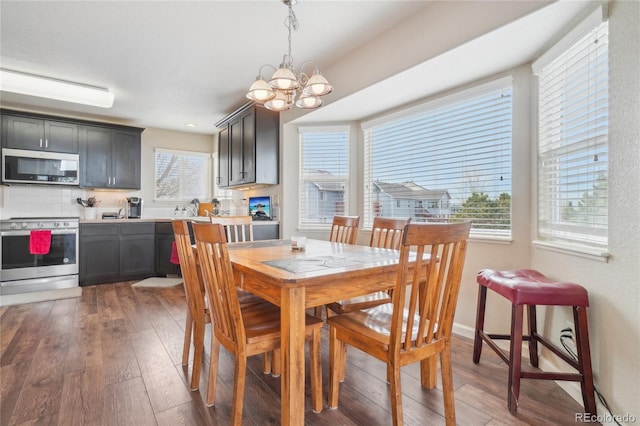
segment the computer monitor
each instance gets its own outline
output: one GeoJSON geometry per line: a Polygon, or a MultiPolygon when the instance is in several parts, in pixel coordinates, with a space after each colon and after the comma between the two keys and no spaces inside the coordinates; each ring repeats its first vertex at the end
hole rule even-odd
{"type": "Polygon", "coordinates": [[[271,220],[272,216],[271,203],[271,197],[267,196],[257,196],[255,197],[249,197],[249,213],[254,220],[271,220]]]}

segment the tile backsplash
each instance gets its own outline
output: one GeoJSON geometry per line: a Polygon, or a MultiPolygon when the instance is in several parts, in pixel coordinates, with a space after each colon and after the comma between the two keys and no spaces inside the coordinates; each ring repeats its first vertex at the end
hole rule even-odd
{"type": "Polygon", "coordinates": [[[88,190],[73,186],[41,185],[12,185],[10,186],[0,186],[0,219],[6,219],[14,217],[75,217],[84,218],[84,208],[76,202],[77,198],[85,199],[94,196],[101,201],[98,207],[98,212],[109,211],[117,211],[124,206],[124,199],[129,195],[123,192],[107,192],[88,190]]]}
{"type": "MultiPolygon", "coordinates": [[[[53,185],[18,185],[4,186],[0,185],[0,219],[7,219],[15,217],[74,217],[85,218],[85,209],[75,201],[79,197],[85,200],[90,197],[95,196],[100,202],[97,208],[97,219],[105,212],[116,212],[125,207],[125,198],[131,196],[140,196],[140,191],[128,192],[124,191],[92,190],[73,186],[53,185]]],[[[156,203],[152,200],[144,200],[143,211],[143,218],[152,218],[173,217],[176,204],[181,210],[183,206],[188,210],[194,207],[186,202],[172,202],[156,203]]],[[[246,204],[241,201],[224,200],[222,206],[225,215],[243,215],[248,214],[246,204]]]]}

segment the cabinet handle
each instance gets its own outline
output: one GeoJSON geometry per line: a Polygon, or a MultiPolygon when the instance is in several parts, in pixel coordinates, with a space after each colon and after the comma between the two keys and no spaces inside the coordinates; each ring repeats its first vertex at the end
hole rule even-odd
{"type": "Polygon", "coordinates": [[[40,148],[44,147],[43,146],[43,140],[41,139],[39,140],[40,144],[40,148]]]}
{"type": "Polygon", "coordinates": [[[45,148],[48,148],[48,139],[45,139],[45,148]]]}
{"type": "Polygon", "coordinates": [[[110,187],[111,183],[111,177],[108,177],[108,184],[110,187]]]}
{"type": "Polygon", "coordinates": [[[113,177],[113,184],[115,187],[116,183],[116,179],[117,178],[113,177]]]}

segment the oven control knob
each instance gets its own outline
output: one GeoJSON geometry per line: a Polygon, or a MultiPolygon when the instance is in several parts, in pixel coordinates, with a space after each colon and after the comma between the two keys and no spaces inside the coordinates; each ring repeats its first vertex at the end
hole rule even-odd
{"type": "Polygon", "coordinates": [[[28,224],[24,222],[21,224],[21,227],[24,228],[22,229],[27,228],[28,224]]]}
{"type": "Polygon", "coordinates": [[[15,229],[17,228],[17,224],[15,223],[11,223],[10,227],[12,228],[10,229],[15,229]]]}
{"type": "Polygon", "coordinates": [[[64,222],[64,226],[70,226],[69,222],[64,222]]]}
{"type": "Polygon", "coordinates": [[[41,228],[44,226],[43,223],[38,223],[38,227],[41,228]]]}
{"type": "Polygon", "coordinates": [[[59,227],[60,223],[59,225],[59,222],[54,222],[54,227],[59,227]]]}

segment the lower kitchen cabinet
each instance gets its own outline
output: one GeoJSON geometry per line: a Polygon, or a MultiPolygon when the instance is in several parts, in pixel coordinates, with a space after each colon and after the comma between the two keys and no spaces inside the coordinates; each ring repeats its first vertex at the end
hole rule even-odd
{"type": "Polygon", "coordinates": [[[155,274],[155,223],[151,222],[143,222],[141,223],[122,223],[120,231],[120,274],[122,279],[146,278],[155,274]]]}
{"type": "Polygon", "coordinates": [[[79,263],[80,271],[79,275],[80,285],[88,285],[100,283],[115,282],[119,280],[120,274],[120,259],[119,224],[80,224],[80,242],[79,263]]]}
{"type": "Polygon", "coordinates": [[[80,282],[81,286],[145,278],[155,275],[155,222],[142,222],[140,223],[81,223],[80,228],[80,282]]]}
{"type": "Polygon", "coordinates": [[[279,239],[279,224],[264,223],[264,222],[257,226],[254,221],[253,232],[254,236],[254,240],[262,240],[279,239]]]}
{"type": "Polygon", "coordinates": [[[155,238],[156,274],[158,276],[178,275],[180,271],[179,265],[176,265],[170,262],[172,250],[172,245],[175,240],[173,230],[172,223],[163,222],[159,222],[154,225],[156,231],[155,238]]]}

